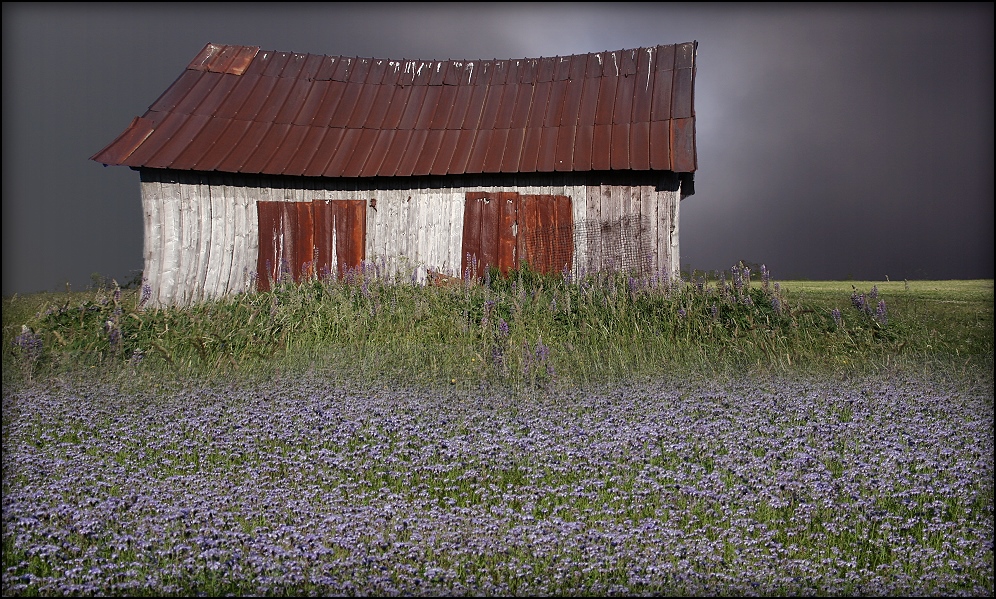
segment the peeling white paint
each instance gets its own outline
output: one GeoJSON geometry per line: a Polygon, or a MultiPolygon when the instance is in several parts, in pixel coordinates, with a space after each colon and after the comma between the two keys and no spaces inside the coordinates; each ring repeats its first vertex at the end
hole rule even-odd
{"type": "Polygon", "coordinates": [[[646,50],[648,56],[648,60],[647,79],[645,85],[645,90],[650,90],[653,68],[653,57],[654,49],[648,47],[646,50]]]}

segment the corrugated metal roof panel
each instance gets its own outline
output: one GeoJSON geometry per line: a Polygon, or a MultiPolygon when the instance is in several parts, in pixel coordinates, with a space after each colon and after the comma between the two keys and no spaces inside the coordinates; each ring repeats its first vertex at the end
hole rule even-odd
{"type": "Polygon", "coordinates": [[[344,135],[345,129],[327,128],[325,136],[317,150],[303,173],[308,176],[319,176],[326,171],[327,166],[333,158],[344,135]],[[317,172],[319,175],[313,175],[317,172]]]}
{"type": "Polygon", "coordinates": [[[542,129],[539,152],[537,159],[537,171],[544,172],[551,172],[555,170],[556,162],[556,155],[558,132],[558,128],[546,127],[542,129]]]}
{"type": "Polygon", "coordinates": [[[415,121],[414,129],[429,129],[433,118],[439,105],[439,100],[443,90],[443,86],[439,85],[433,86],[423,86],[426,91],[422,104],[415,121]]]}
{"type": "Polygon", "coordinates": [[[348,128],[365,128],[370,112],[374,105],[374,101],[380,85],[364,85],[356,102],[353,110],[348,119],[346,126],[348,128]]]}
{"type": "Polygon", "coordinates": [[[322,141],[328,129],[313,127],[305,127],[306,133],[297,147],[294,148],[294,153],[292,157],[282,169],[281,174],[292,175],[298,176],[304,174],[309,164],[314,158],[322,141]]]}
{"type": "Polygon", "coordinates": [[[684,68],[674,71],[674,93],[672,97],[671,114],[671,119],[687,118],[693,116],[692,99],[692,68],[684,68]]]}
{"type": "Polygon", "coordinates": [[[357,58],[354,62],[352,67],[348,76],[351,83],[365,83],[371,67],[372,60],[365,58],[357,58]]]}
{"type": "Polygon", "coordinates": [[[427,85],[413,85],[402,114],[400,120],[397,125],[397,129],[414,129],[423,105],[425,97],[429,89],[427,85]]]}
{"type": "Polygon", "coordinates": [[[575,148],[576,127],[572,125],[566,126],[561,125],[558,129],[558,134],[556,154],[555,170],[560,171],[570,171],[574,170],[574,164],[573,159],[575,148]]]}
{"type": "Polygon", "coordinates": [[[563,99],[563,109],[559,125],[573,128],[577,125],[582,98],[584,79],[570,79],[566,81],[566,86],[563,99]]]}
{"type": "Polygon", "coordinates": [[[500,172],[512,173],[518,171],[525,135],[525,130],[521,128],[509,129],[501,164],[500,172]]]}
{"type": "Polygon", "coordinates": [[[154,168],[166,168],[169,164],[162,164],[162,160],[158,159],[158,154],[161,149],[187,120],[187,115],[172,113],[166,113],[143,143],[132,152],[122,164],[133,167],[148,166],[154,168]]]}
{"type": "Polygon", "coordinates": [[[370,111],[367,116],[367,121],[364,127],[378,130],[382,129],[385,118],[391,103],[395,88],[390,85],[376,85],[376,94],[371,103],[370,111]]]}
{"type": "Polygon", "coordinates": [[[300,109],[291,122],[296,125],[309,126],[312,125],[318,113],[330,85],[329,81],[315,80],[310,82],[310,87],[306,96],[301,102],[300,109]]]}
{"type": "MultiPolygon", "coordinates": [[[[259,147],[245,161],[242,166],[243,172],[254,173],[267,172],[266,168],[283,144],[291,125],[287,124],[279,124],[273,123],[269,128],[259,143],[259,147]]],[[[272,172],[280,172],[286,165],[286,161],[280,169],[272,172]]]]}
{"type": "Polygon", "coordinates": [[[420,154],[424,147],[429,131],[424,129],[422,130],[413,130],[405,152],[402,156],[395,175],[404,177],[411,176],[414,172],[415,166],[420,154]]]}
{"type": "Polygon", "coordinates": [[[278,120],[277,117],[287,100],[290,93],[296,82],[295,78],[276,78],[275,84],[252,120],[262,122],[285,123],[289,123],[291,119],[278,120]]]}
{"type": "Polygon", "coordinates": [[[460,129],[459,135],[447,174],[462,174],[467,173],[466,165],[469,160],[470,154],[476,138],[476,130],[460,129]]]}
{"type": "Polygon", "coordinates": [[[185,142],[180,152],[172,162],[169,168],[181,170],[193,170],[197,165],[211,149],[215,141],[222,136],[230,123],[230,119],[218,119],[203,115],[191,117],[193,118],[206,119],[206,122],[200,122],[201,127],[192,140],[185,142]]]}
{"type": "Polygon", "coordinates": [[[555,63],[553,58],[549,57],[539,59],[536,70],[535,81],[539,83],[553,81],[555,70],[555,63]]]}
{"type": "Polygon", "coordinates": [[[588,171],[592,169],[592,148],[594,133],[594,126],[590,124],[579,126],[576,133],[574,143],[574,152],[572,160],[573,170],[580,171],[588,171]]]}
{"type": "Polygon", "coordinates": [[[598,96],[595,117],[595,125],[606,125],[612,123],[616,87],[618,83],[618,77],[614,76],[603,76],[599,81],[598,96]]]}
{"type": "Polygon", "coordinates": [[[349,122],[350,117],[356,107],[359,97],[365,86],[360,83],[346,82],[336,108],[328,125],[333,128],[345,128],[349,122]]]}
{"type": "Polygon", "coordinates": [[[651,166],[650,159],[650,124],[647,120],[640,122],[635,122],[630,125],[630,136],[629,159],[630,163],[635,170],[650,170],[651,166]]]}
{"type": "Polygon", "coordinates": [[[215,171],[231,151],[239,145],[250,125],[251,121],[240,121],[232,119],[214,119],[228,123],[223,132],[218,136],[205,155],[200,158],[191,170],[215,171]]]}
{"type": "Polygon", "coordinates": [[[259,47],[207,44],[141,119],[136,119],[110,144],[92,157],[99,162],[137,167],[312,176],[391,176],[568,170],[673,170],[690,173],[696,169],[694,112],[695,42],[559,57],[474,61],[416,61],[259,51],[259,47]]]}
{"type": "Polygon", "coordinates": [[[413,86],[400,86],[394,88],[393,96],[381,126],[382,129],[391,130],[399,128],[399,124],[408,104],[408,100],[413,90],[413,86]]]}
{"type": "Polygon", "coordinates": [[[291,87],[286,90],[286,96],[279,111],[274,118],[275,123],[292,124],[300,111],[306,106],[306,102],[313,86],[313,82],[307,79],[297,79],[292,81],[291,87]]]}
{"type": "Polygon", "coordinates": [[[651,100],[651,121],[665,121],[670,119],[673,75],[673,70],[661,70],[656,73],[654,77],[654,85],[651,100]]]}
{"type": "Polygon", "coordinates": [[[486,173],[496,173],[501,171],[502,160],[509,131],[508,129],[493,129],[491,135],[485,155],[482,171],[486,173]]]}
{"type": "Polygon", "coordinates": [[[356,129],[345,129],[343,133],[342,137],[331,159],[325,168],[321,176],[330,177],[342,177],[346,166],[352,154],[362,130],[356,129]]]}
{"type": "Polygon", "coordinates": [[[377,140],[378,135],[378,131],[371,129],[360,130],[360,134],[354,146],[352,153],[343,170],[343,176],[348,177],[359,177],[365,164],[369,159],[372,150],[377,140]]]}
{"type": "Polygon", "coordinates": [[[422,147],[417,156],[417,159],[413,168],[412,174],[418,176],[430,174],[436,156],[440,148],[443,137],[443,131],[439,129],[429,130],[422,147]]]}
{"type": "Polygon", "coordinates": [[[240,141],[217,167],[217,170],[225,172],[247,172],[242,170],[243,165],[255,152],[261,140],[271,125],[270,123],[263,123],[251,122],[240,141]]]}
{"type": "Polygon", "coordinates": [[[237,77],[230,77],[237,81],[225,98],[218,98],[218,100],[223,100],[213,113],[216,118],[234,118],[254,89],[260,78],[258,75],[244,75],[237,77]]]}
{"type": "Polygon", "coordinates": [[[92,159],[105,164],[123,164],[128,158],[154,131],[155,123],[150,119],[142,117],[135,117],[126,129],[113,142],[96,154],[92,159]]]}
{"type": "Polygon", "coordinates": [[[585,78],[583,81],[583,86],[578,115],[578,126],[593,126],[595,123],[596,110],[599,96],[599,79],[591,78],[585,78]]]}
{"type": "Polygon", "coordinates": [[[610,162],[613,170],[624,170],[630,165],[629,149],[630,145],[629,128],[629,123],[613,124],[611,130],[611,147],[610,162]]]}
{"type": "Polygon", "coordinates": [[[651,168],[655,170],[672,170],[671,162],[670,121],[652,121],[650,127],[651,139],[650,154],[651,168]]]}
{"type": "Polygon", "coordinates": [[[256,84],[252,89],[245,101],[233,117],[240,120],[251,120],[255,121],[258,114],[263,105],[270,98],[270,93],[278,81],[276,77],[260,76],[256,84]]]}
{"type": "Polygon", "coordinates": [[[395,130],[392,142],[387,151],[378,174],[382,176],[394,176],[397,172],[399,164],[407,148],[408,143],[412,137],[413,130],[395,130]]]}
{"type": "Polygon", "coordinates": [[[634,73],[618,78],[615,97],[612,122],[617,125],[628,124],[632,122],[636,78],[634,73]]]}
{"type": "Polygon", "coordinates": [[[395,134],[395,130],[375,130],[377,136],[365,163],[359,175],[361,177],[372,177],[382,173],[381,168],[393,141],[395,134]]]}
{"type": "Polygon", "coordinates": [[[204,95],[196,105],[192,108],[191,113],[192,114],[216,117],[220,107],[229,101],[229,96],[233,91],[240,79],[239,77],[230,77],[220,76],[208,94],[204,95]]]}
{"type": "Polygon", "coordinates": [[[695,131],[694,118],[684,118],[671,120],[671,160],[672,170],[679,172],[691,172],[695,170],[696,152],[694,135],[695,131]]]}
{"type": "Polygon", "coordinates": [[[438,151],[436,154],[429,174],[436,175],[444,175],[448,173],[454,153],[456,150],[461,131],[450,129],[448,130],[443,130],[443,134],[438,151]]]}
{"type": "Polygon", "coordinates": [[[465,129],[477,130],[480,122],[483,109],[490,88],[484,84],[471,86],[473,89],[463,123],[460,128],[465,129]]]}
{"type": "Polygon", "coordinates": [[[267,164],[263,169],[265,172],[284,173],[297,154],[301,150],[301,145],[310,129],[309,127],[300,126],[288,124],[278,124],[277,126],[286,128],[285,135],[267,164]]]}
{"type": "Polygon", "coordinates": [[[469,157],[465,168],[465,172],[476,173],[480,173],[484,172],[484,167],[487,151],[490,145],[493,131],[486,129],[479,129],[473,145],[470,151],[469,157]]]}
{"type": "Polygon", "coordinates": [[[611,170],[610,154],[611,150],[611,125],[607,124],[597,124],[594,126],[592,146],[592,170],[611,170]]]}
{"type": "Polygon", "coordinates": [[[566,96],[567,81],[551,81],[550,94],[547,103],[546,115],[543,124],[544,127],[559,127],[564,110],[564,100],[566,96]]]}
{"type": "Polygon", "coordinates": [[[532,101],[526,123],[526,128],[542,128],[546,115],[546,111],[552,87],[552,82],[548,81],[534,84],[532,101]]]}
{"type": "MultiPolygon", "coordinates": [[[[525,128],[525,135],[522,150],[519,161],[519,172],[529,173],[537,171],[538,158],[540,151],[540,146],[542,134],[542,129],[538,127],[525,128]]],[[[474,172],[469,170],[466,172],[474,172]]]]}
{"type": "Polygon", "coordinates": [[[453,105],[444,128],[448,130],[460,130],[464,121],[469,105],[474,87],[469,85],[462,85],[455,88],[457,91],[453,101],[453,105]]]}

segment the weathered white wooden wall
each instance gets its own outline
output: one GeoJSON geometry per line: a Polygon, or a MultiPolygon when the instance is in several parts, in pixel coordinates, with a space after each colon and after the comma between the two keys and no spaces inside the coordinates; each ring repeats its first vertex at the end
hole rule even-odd
{"type": "MultiPolygon", "coordinates": [[[[367,200],[366,259],[385,265],[388,273],[413,273],[424,282],[427,269],[455,276],[460,274],[465,194],[471,191],[514,191],[524,194],[561,195],[571,196],[575,228],[594,227],[638,219],[640,240],[624,239],[620,243],[638,244],[648,254],[649,268],[674,275],[679,269],[679,191],[676,185],[660,187],[650,176],[627,184],[599,182],[583,175],[559,174],[512,177],[465,177],[449,179],[380,180],[375,183],[339,180],[249,177],[225,174],[153,170],[143,170],[141,183],[145,225],[143,277],[151,289],[150,306],[185,305],[254,289],[259,242],[256,201],[367,200]]],[[[581,237],[574,250],[575,270],[589,270],[612,263],[581,237]]]]}

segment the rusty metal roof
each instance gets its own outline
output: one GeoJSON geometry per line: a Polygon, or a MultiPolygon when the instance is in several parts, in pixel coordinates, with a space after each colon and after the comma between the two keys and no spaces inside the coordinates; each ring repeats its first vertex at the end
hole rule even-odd
{"type": "Polygon", "coordinates": [[[379,59],[263,51],[256,47],[208,44],[146,112],[92,159],[106,165],[219,172],[328,177],[357,177],[608,170],[667,170],[693,173],[696,169],[694,94],[696,42],[655,47],[536,59],[423,61],[379,59]]]}

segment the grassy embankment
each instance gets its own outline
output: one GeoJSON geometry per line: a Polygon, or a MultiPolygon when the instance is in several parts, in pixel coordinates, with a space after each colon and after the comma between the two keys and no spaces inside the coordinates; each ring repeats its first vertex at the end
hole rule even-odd
{"type": "Polygon", "coordinates": [[[337,378],[478,386],[482,382],[517,385],[574,384],[669,372],[715,372],[774,371],[861,373],[893,368],[993,369],[993,281],[780,282],[735,268],[719,280],[667,281],[657,276],[593,275],[573,281],[526,272],[444,287],[413,285],[408,277],[377,277],[372,268],[339,281],[283,285],[270,292],[246,294],[185,309],[141,309],[141,290],[101,289],[75,293],[48,293],[3,298],[4,384],[53,376],[95,375],[143,379],[260,376],[317,370],[337,378]]]}

